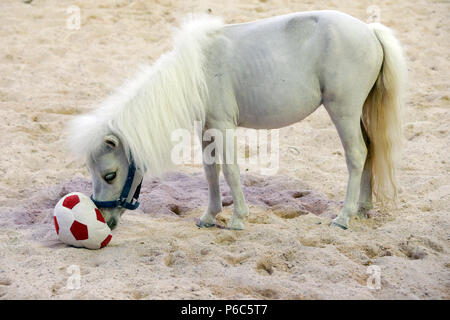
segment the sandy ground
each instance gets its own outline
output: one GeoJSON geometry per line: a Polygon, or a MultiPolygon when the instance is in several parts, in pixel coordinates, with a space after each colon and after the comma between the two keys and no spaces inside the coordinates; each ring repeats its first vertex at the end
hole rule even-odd
{"type": "MultiPolygon", "coordinates": [[[[34,298],[67,299],[186,299],[211,298],[328,299],[332,298],[391,299],[450,299],[449,223],[450,185],[449,133],[450,5],[445,1],[291,1],[285,0],[219,1],[137,0],[83,1],[35,0],[30,5],[17,0],[3,0],[0,4],[0,182],[0,299],[34,298]],[[207,12],[222,16],[227,23],[243,22],[285,13],[317,9],[338,9],[368,22],[376,15],[382,23],[395,29],[407,55],[409,70],[409,85],[404,127],[406,146],[400,169],[401,203],[397,210],[383,212],[375,208],[370,219],[352,221],[351,231],[328,227],[330,220],[338,211],[345,192],[347,174],[342,148],[335,130],[323,107],[303,122],[281,130],[281,167],[277,176],[267,179],[250,168],[241,168],[245,190],[252,213],[244,231],[230,231],[219,228],[199,229],[194,223],[206,206],[206,185],[201,167],[194,165],[182,167],[165,181],[145,179],[141,209],[125,213],[108,247],[97,251],[68,247],[58,241],[51,220],[52,208],[61,196],[72,191],[90,192],[90,179],[84,163],[75,159],[64,146],[63,126],[77,114],[86,112],[104,98],[142,63],[150,63],[171,47],[170,30],[187,12],[207,12]],[[81,26],[78,31],[66,28],[67,8],[72,5],[81,8],[81,26]],[[367,285],[371,265],[380,269],[381,289],[370,289],[367,285]],[[79,266],[81,274],[80,289],[70,289],[71,265],[79,266]]],[[[226,206],[218,221],[223,224],[231,217],[232,207],[226,206]]],[[[229,190],[223,187],[225,199],[229,190]]]]}

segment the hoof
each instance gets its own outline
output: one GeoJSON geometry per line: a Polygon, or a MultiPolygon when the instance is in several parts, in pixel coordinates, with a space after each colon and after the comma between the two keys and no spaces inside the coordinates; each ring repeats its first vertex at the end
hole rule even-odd
{"type": "Polygon", "coordinates": [[[330,226],[337,227],[342,228],[340,229],[346,230],[349,228],[345,226],[344,226],[333,221],[334,222],[331,222],[330,226]]]}
{"type": "Polygon", "coordinates": [[[342,213],[332,220],[331,226],[338,227],[339,227],[344,230],[348,230],[350,220],[349,217],[345,214],[342,213]]]}
{"type": "Polygon", "coordinates": [[[360,219],[364,219],[369,218],[369,212],[373,207],[373,205],[369,202],[367,203],[360,203],[359,206],[358,210],[357,215],[360,219]]]}
{"type": "Polygon", "coordinates": [[[207,212],[205,212],[200,218],[196,224],[198,227],[203,228],[208,228],[212,227],[216,225],[216,220],[215,215],[213,215],[207,212]]]}
{"type": "Polygon", "coordinates": [[[360,212],[357,214],[358,218],[362,219],[366,219],[370,217],[369,216],[367,212],[360,212]]]}
{"type": "Polygon", "coordinates": [[[215,226],[215,223],[212,223],[204,222],[201,220],[200,220],[196,223],[196,227],[197,226],[201,228],[209,228],[215,226]]]}
{"type": "Polygon", "coordinates": [[[228,225],[226,229],[230,230],[241,231],[239,230],[244,230],[244,228],[242,227],[236,227],[230,226],[228,225]]]}
{"type": "Polygon", "coordinates": [[[228,224],[227,227],[227,229],[232,230],[243,230],[244,228],[244,223],[241,221],[237,221],[232,219],[228,224]]]}

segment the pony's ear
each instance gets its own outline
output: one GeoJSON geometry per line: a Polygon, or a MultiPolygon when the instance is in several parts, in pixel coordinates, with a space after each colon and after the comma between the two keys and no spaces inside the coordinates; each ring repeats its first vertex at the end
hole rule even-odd
{"type": "Polygon", "coordinates": [[[104,137],[104,141],[109,147],[113,148],[117,148],[119,145],[119,140],[116,136],[112,135],[107,135],[104,137]]]}

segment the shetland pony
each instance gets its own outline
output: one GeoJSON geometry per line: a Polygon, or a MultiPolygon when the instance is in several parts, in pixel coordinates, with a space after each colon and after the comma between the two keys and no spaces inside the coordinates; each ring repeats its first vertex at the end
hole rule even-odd
{"type": "MultiPolygon", "coordinates": [[[[93,181],[93,199],[100,208],[109,226],[114,228],[125,209],[135,208],[142,178],[145,174],[160,175],[171,165],[171,132],[180,128],[189,128],[198,120],[204,131],[212,128],[223,132],[238,127],[269,129],[284,127],[300,121],[323,105],[329,114],[337,130],[343,146],[349,175],[344,207],[331,224],[347,229],[351,216],[358,214],[364,216],[372,206],[372,194],[383,204],[397,198],[397,183],[395,177],[395,165],[401,141],[401,120],[402,92],[405,80],[405,63],[399,43],[388,28],[380,24],[367,24],[346,14],[335,11],[311,11],[284,15],[247,23],[225,24],[218,18],[204,16],[186,21],[175,35],[173,50],[162,56],[152,65],[143,68],[136,77],[120,88],[89,114],[77,117],[71,124],[72,147],[80,154],[85,155],[93,181]]],[[[227,226],[232,229],[244,229],[244,219],[249,213],[241,187],[239,169],[236,161],[220,165],[218,162],[204,163],[209,193],[208,206],[197,226],[210,227],[215,224],[215,217],[222,209],[219,176],[221,168],[232,193],[234,213],[227,226]]],[[[220,156],[225,157],[236,144],[224,141],[225,148],[220,156]]],[[[202,141],[202,148],[206,148],[209,142],[202,141]]]]}

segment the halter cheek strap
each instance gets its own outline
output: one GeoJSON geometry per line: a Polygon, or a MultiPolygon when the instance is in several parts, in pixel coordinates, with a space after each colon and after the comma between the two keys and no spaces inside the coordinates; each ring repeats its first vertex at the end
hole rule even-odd
{"type": "Polygon", "coordinates": [[[134,210],[138,208],[139,204],[138,200],[142,183],[143,178],[140,174],[136,174],[136,168],[132,157],[130,157],[130,163],[126,180],[124,186],[120,195],[119,199],[110,201],[99,201],[94,199],[92,194],[91,199],[97,207],[102,208],[112,208],[121,207],[130,210],[134,210]],[[132,187],[136,176],[139,176],[139,183],[135,189],[133,196],[129,197],[130,192],[132,187]]]}

